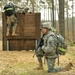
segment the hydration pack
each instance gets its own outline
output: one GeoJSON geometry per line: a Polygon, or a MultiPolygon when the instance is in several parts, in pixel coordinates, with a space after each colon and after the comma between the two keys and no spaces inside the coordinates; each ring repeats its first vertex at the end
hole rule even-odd
{"type": "Polygon", "coordinates": [[[9,9],[7,8],[12,8],[14,10],[15,7],[14,6],[12,3],[9,3],[4,6],[4,10],[9,9]]]}
{"type": "Polygon", "coordinates": [[[64,39],[63,36],[62,37],[59,33],[58,35],[56,35],[57,40],[57,44],[56,53],[61,55],[65,55],[65,54],[67,51],[67,44],[64,39]]]}
{"type": "Polygon", "coordinates": [[[13,4],[11,3],[6,4],[4,7],[6,17],[7,16],[12,16],[10,15],[14,14],[15,10],[15,8],[13,4]]]}

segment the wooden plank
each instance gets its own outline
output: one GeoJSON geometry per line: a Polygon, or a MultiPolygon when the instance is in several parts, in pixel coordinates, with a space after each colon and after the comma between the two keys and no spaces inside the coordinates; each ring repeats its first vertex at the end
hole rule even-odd
{"type": "Polygon", "coordinates": [[[3,28],[2,31],[3,29],[3,50],[6,50],[7,48],[7,41],[9,41],[9,49],[12,50],[24,50],[22,49],[26,50],[24,49],[28,50],[31,49],[35,49],[35,40],[39,39],[40,37],[40,30],[39,30],[41,22],[40,17],[40,13],[36,13],[26,14],[25,15],[21,14],[17,14],[18,16],[18,24],[16,30],[16,34],[17,32],[18,36],[10,36],[6,37],[6,19],[4,13],[2,13],[3,28]]]}
{"type": "Polygon", "coordinates": [[[41,35],[40,27],[41,23],[41,14],[40,13],[36,13],[37,18],[36,16],[35,19],[36,17],[36,27],[37,25],[36,30],[36,32],[37,36],[36,34],[37,38],[38,39],[39,39],[41,35]]]}
{"type": "Polygon", "coordinates": [[[22,40],[23,39],[28,40],[26,39],[31,40],[32,39],[33,40],[34,39],[35,41],[36,37],[28,37],[16,36],[9,36],[8,35],[7,40],[22,40]]]}
{"type": "Polygon", "coordinates": [[[2,44],[3,48],[4,52],[7,48],[7,44],[6,31],[6,18],[4,13],[2,13],[2,29],[3,37],[2,35],[3,39],[2,38],[3,44],[2,42],[3,46],[2,44]]]}
{"type": "Polygon", "coordinates": [[[18,50],[28,50],[31,49],[29,50],[33,49],[34,51],[35,47],[35,40],[34,39],[32,40],[33,39],[29,40],[25,40],[21,39],[23,40],[9,40],[9,49],[11,50],[15,50],[13,49],[18,50]]]}
{"type": "Polygon", "coordinates": [[[23,46],[24,50],[34,50],[35,48],[35,40],[24,40],[23,42],[23,46]]]}

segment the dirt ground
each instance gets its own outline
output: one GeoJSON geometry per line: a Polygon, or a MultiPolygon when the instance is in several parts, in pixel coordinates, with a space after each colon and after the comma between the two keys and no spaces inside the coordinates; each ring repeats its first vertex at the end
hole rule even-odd
{"type": "MultiPolygon", "coordinates": [[[[42,71],[38,71],[36,70],[35,72],[34,67],[37,67],[38,65],[37,59],[36,56],[34,58],[32,57],[34,53],[34,51],[24,51],[26,50],[18,51],[2,51],[2,41],[0,41],[0,75],[75,75],[75,67],[71,67],[71,70],[70,71],[62,72],[48,74],[47,71],[47,66],[45,62],[44,66],[44,70],[42,71]]],[[[60,66],[65,66],[67,63],[72,62],[74,66],[75,66],[75,47],[68,47],[68,51],[66,55],[64,56],[60,56],[60,66]]],[[[56,67],[57,65],[57,59],[56,61],[56,67]]]]}

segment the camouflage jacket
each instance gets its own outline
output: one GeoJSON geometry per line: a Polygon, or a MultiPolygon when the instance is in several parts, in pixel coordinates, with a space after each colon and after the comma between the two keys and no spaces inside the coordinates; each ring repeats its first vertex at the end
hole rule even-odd
{"type": "Polygon", "coordinates": [[[56,38],[54,38],[55,34],[55,32],[54,34],[51,30],[48,34],[43,37],[44,43],[44,44],[42,48],[46,55],[47,56],[55,56],[56,58],[56,47],[57,45],[56,38]]]}

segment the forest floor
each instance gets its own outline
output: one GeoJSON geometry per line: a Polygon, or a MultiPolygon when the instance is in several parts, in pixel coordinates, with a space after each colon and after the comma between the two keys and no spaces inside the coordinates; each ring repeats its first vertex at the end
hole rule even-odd
{"type": "MultiPolygon", "coordinates": [[[[34,68],[38,66],[38,64],[36,56],[34,58],[32,57],[34,53],[35,52],[31,50],[29,51],[21,50],[23,51],[3,51],[2,48],[2,41],[0,41],[0,75],[75,75],[75,67],[71,67],[71,70],[63,72],[53,73],[47,73],[47,66],[45,62],[44,66],[44,70],[41,70],[37,71],[39,70],[34,70],[34,68]]],[[[68,48],[68,51],[65,56],[60,56],[60,66],[64,66],[70,62],[72,62],[74,66],[75,66],[75,47],[73,46],[71,47],[70,45],[68,48]]],[[[56,61],[56,67],[57,65],[57,59],[56,61]]]]}

